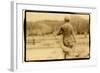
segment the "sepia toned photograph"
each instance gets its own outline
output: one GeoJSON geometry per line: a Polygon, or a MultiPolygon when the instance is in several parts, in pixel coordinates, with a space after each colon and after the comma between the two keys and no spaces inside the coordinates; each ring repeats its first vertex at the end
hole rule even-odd
{"type": "Polygon", "coordinates": [[[89,13],[71,12],[52,11],[43,11],[27,10],[23,10],[23,38],[24,54],[24,61],[27,62],[50,61],[57,61],[66,60],[64,61],[71,60],[86,60],[90,59],[90,15],[89,13]]]}

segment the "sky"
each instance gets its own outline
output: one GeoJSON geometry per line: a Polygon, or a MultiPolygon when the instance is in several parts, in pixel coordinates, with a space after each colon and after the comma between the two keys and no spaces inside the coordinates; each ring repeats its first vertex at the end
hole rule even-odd
{"type": "MultiPolygon", "coordinates": [[[[71,17],[69,16],[73,15],[73,14],[67,14],[69,13],[64,14],[60,13],[48,13],[34,12],[26,12],[26,21],[30,21],[34,22],[34,21],[47,20],[58,20],[63,21],[66,16],[67,16],[71,17]]],[[[87,19],[89,18],[89,15],[78,14],[74,14],[74,15],[82,16],[80,17],[87,19]]]]}

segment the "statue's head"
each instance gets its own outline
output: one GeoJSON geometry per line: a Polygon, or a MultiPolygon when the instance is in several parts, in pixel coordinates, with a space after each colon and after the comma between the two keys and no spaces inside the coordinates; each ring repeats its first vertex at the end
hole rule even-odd
{"type": "Polygon", "coordinates": [[[66,16],[64,19],[64,22],[70,22],[70,16],[66,16]]]}

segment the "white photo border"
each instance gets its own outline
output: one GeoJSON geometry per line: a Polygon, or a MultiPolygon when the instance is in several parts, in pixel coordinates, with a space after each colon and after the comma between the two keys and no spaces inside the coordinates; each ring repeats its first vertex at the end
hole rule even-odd
{"type": "Polygon", "coordinates": [[[17,70],[21,71],[20,70],[26,71],[27,70],[44,69],[54,69],[59,68],[74,67],[90,66],[93,66],[97,64],[97,54],[96,56],[97,48],[94,46],[96,45],[95,40],[95,34],[94,34],[96,30],[96,26],[97,22],[96,17],[97,17],[96,8],[94,7],[83,7],[79,6],[81,7],[70,6],[50,5],[44,5],[38,4],[26,3],[12,2],[12,29],[13,33],[12,31],[12,48],[11,52],[13,56],[12,55],[11,62],[11,70],[15,71],[17,70]],[[24,49],[23,44],[23,24],[22,11],[24,10],[34,10],[49,11],[55,11],[70,12],[80,12],[89,13],[91,14],[90,27],[91,44],[90,48],[91,46],[90,50],[91,48],[90,54],[91,52],[91,58],[88,60],[73,60],[75,61],[71,60],[67,61],[68,60],[64,61],[66,60],[62,61],[44,62],[24,62],[23,57],[23,53],[24,49]]]}

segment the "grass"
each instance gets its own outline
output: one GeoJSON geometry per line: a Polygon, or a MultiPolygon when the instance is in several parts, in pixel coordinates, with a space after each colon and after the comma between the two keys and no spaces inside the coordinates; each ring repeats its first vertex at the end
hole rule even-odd
{"type": "MultiPolygon", "coordinates": [[[[52,35],[46,35],[44,36],[31,36],[27,37],[26,50],[26,59],[29,60],[46,60],[59,59],[63,59],[64,57],[64,53],[62,52],[62,48],[67,48],[63,46],[62,41],[62,36],[56,36],[56,37],[52,35]],[[34,39],[36,40],[33,40],[34,39]],[[34,41],[36,42],[33,42],[34,41]]],[[[71,58],[89,58],[89,38],[88,34],[86,38],[84,35],[76,35],[76,41],[77,41],[75,45],[74,49],[69,50],[70,55],[67,56],[66,59],[71,58]],[[75,56],[78,55],[77,57],[75,56]]]]}

